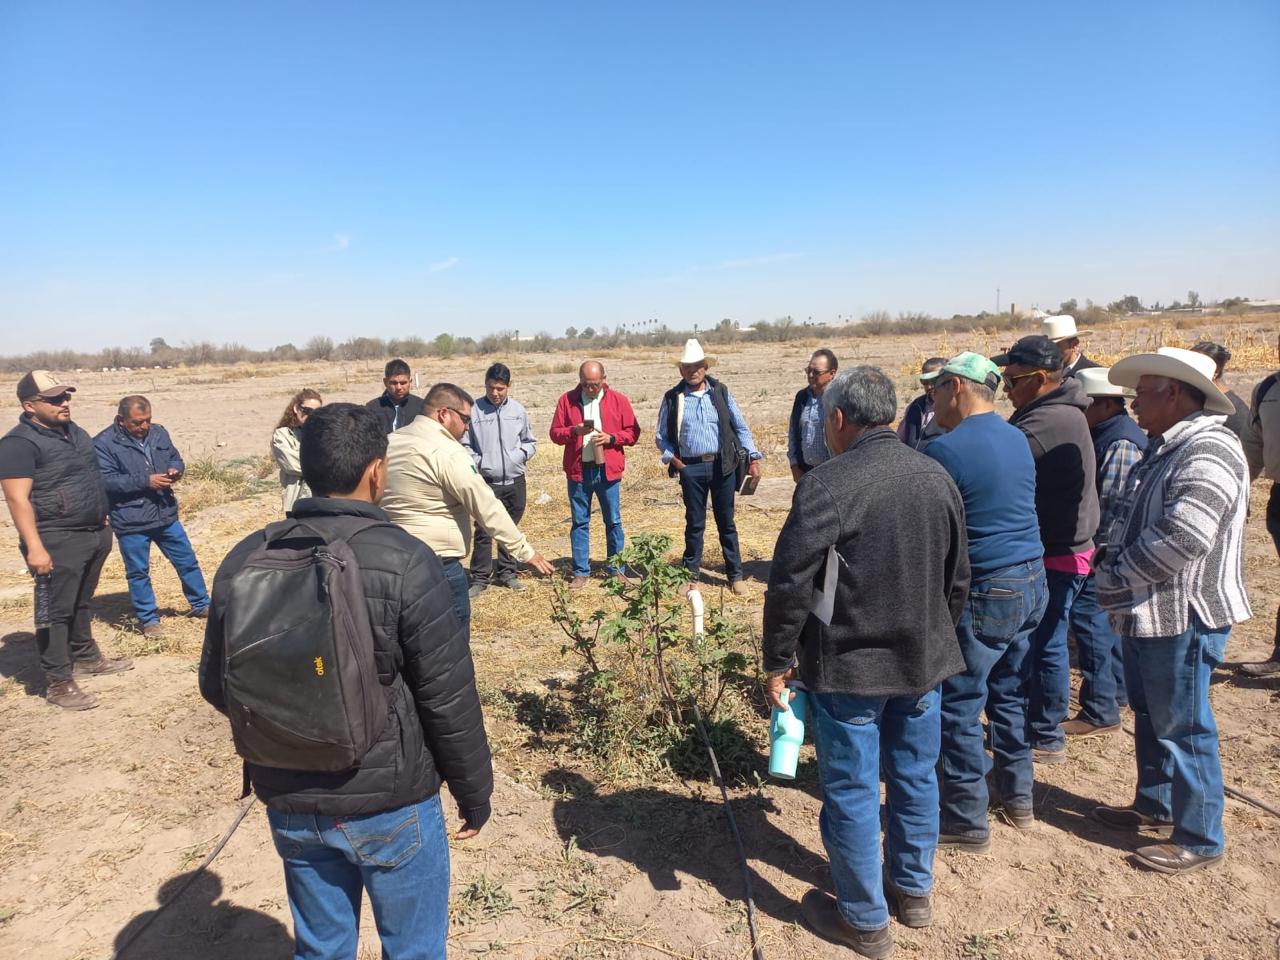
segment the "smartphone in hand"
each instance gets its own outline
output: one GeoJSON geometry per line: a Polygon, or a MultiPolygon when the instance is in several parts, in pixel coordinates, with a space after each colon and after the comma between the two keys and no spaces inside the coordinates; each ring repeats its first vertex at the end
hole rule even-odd
{"type": "Polygon", "coordinates": [[[751,496],[756,492],[759,482],[759,477],[747,474],[738,490],[738,494],[744,496],[751,496]]]}

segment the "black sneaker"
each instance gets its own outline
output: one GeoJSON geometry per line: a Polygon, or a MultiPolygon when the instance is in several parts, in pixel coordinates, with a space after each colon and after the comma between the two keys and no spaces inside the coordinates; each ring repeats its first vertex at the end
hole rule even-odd
{"type": "Polygon", "coordinates": [[[526,589],[525,585],[521,583],[516,577],[511,577],[495,581],[495,586],[503,588],[515,592],[521,592],[526,589]]]}
{"type": "Polygon", "coordinates": [[[976,837],[965,834],[940,832],[937,845],[939,849],[947,849],[958,850],[976,855],[987,854],[990,850],[991,843],[989,834],[981,837],[976,837]]]}
{"type": "Polygon", "coordinates": [[[484,592],[488,587],[488,583],[481,581],[477,581],[472,583],[468,590],[468,597],[474,599],[484,592]]]}
{"type": "Polygon", "coordinates": [[[894,941],[887,926],[877,930],[865,931],[855,928],[840,914],[834,896],[813,888],[803,896],[800,905],[803,917],[812,930],[829,941],[846,946],[863,957],[882,960],[891,956],[894,948],[894,941]]]}
{"type": "Polygon", "coordinates": [[[1000,815],[1009,823],[1017,829],[1023,831],[1032,829],[1036,823],[1032,806],[1016,806],[1002,803],[1000,807],[1000,815]]]}
{"type": "Polygon", "coordinates": [[[919,896],[907,893],[897,888],[886,877],[884,883],[884,892],[891,914],[904,926],[918,929],[932,925],[931,901],[929,895],[919,896]]]}

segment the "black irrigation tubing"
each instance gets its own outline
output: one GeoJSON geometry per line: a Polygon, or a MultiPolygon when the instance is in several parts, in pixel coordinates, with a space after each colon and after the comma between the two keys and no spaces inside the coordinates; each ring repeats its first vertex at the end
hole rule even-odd
{"type": "Polygon", "coordinates": [[[764,953],[759,941],[755,906],[753,897],[749,865],[726,787],[719,767],[717,758],[704,725],[700,709],[691,697],[689,701],[692,708],[698,731],[707,751],[715,778],[720,790],[734,842],[740,861],[745,889],[745,897],[753,960],[765,960],[764,953]]]}
{"type": "Polygon", "coordinates": [[[150,925],[169,907],[176,902],[213,861],[227,844],[255,802],[255,797],[251,795],[243,801],[237,814],[217,844],[191,874],[178,890],[134,931],[113,953],[112,960],[118,960],[150,925]]]}
{"type": "MultiPolygon", "coordinates": [[[[1280,810],[1268,803],[1258,799],[1236,788],[1224,783],[1224,792],[1228,795],[1252,805],[1280,819],[1280,810]]],[[[1135,737],[1134,730],[1127,726],[1121,728],[1131,737],[1135,737]]]]}

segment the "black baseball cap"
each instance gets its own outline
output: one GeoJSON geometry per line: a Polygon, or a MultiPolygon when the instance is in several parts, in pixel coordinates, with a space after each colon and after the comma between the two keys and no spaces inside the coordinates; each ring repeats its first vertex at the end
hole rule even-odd
{"type": "Polygon", "coordinates": [[[1056,371],[1061,369],[1063,365],[1062,355],[1055,342],[1042,335],[1029,335],[1018,340],[1006,352],[992,357],[992,362],[1001,367],[1018,364],[1029,366],[1048,371],[1056,371]]]}

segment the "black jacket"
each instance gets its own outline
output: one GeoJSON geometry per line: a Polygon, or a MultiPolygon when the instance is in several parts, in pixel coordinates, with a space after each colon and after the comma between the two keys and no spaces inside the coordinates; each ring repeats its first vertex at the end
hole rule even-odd
{"type": "Polygon", "coordinates": [[[150,487],[150,474],[166,473],[169,468],[175,468],[180,474],[185,472],[185,464],[163,426],[153,423],[149,430],[146,453],[131,436],[116,423],[97,434],[94,442],[110,507],[110,520],[114,532],[124,534],[161,529],[169,526],[178,519],[177,501],[172,488],[157,492],[150,487]]]}
{"type": "Polygon", "coordinates": [[[1036,467],[1036,510],[1046,556],[1062,556],[1094,549],[1093,536],[1101,519],[1096,486],[1096,460],[1091,435],[1083,412],[1091,403],[1081,382],[1073,377],[1063,379],[1061,385],[1014,412],[1008,421],[1026,434],[1036,467]]]}
{"type": "Polygon", "coordinates": [[[1077,361],[1074,366],[1068,369],[1064,369],[1063,374],[1064,379],[1074,377],[1080,370],[1093,368],[1097,368],[1101,365],[1090,359],[1082,353],[1081,353],[1077,361]]]}
{"type": "MultiPolygon", "coordinates": [[[[434,553],[423,543],[398,528],[380,527],[354,534],[349,543],[360,566],[376,647],[375,657],[381,682],[392,687],[385,730],[356,770],[339,773],[300,772],[248,765],[247,772],[257,794],[270,808],[288,812],[341,816],[375,813],[419,802],[436,793],[444,779],[468,824],[476,828],[487,820],[493,784],[491,755],[484,727],[467,634],[454,613],[450,586],[434,553]]],[[[263,539],[260,530],[239,543],[224,560],[216,576],[199,673],[200,694],[218,710],[225,712],[222,684],[223,630],[229,581],[263,539]]],[[[386,513],[371,504],[342,499],[308,498],[297,501],[291,515],[323,527],[327,516],[354,515],[386,520],[386,513]]]]}
{"type": "Polygon", "coordinates": [[[379,415],[387,434],[405,426],[423,412],[423,398],[409,393],[400,404],[394,404],[385,392],[380,396],[367,402],[366,406],[379,415]]]}
{"type": "Polygon", "coordinates": [[[812,691],[873,696],[916,696],[966,668],[955,632],[968,592],[970,574],[963,502],[951,477],[937,462],[906,447],[889,428],[877,428],[864,433],[848,450],[806,473],[795,489],[792,507],[775,547],[764,611],[764,668],[771,673],[783,670],[798,656],[801,678],[812,691]],[[828,548],[836,546],[839,568],[832,622],[828,627],[810,613],[816,587],[821,587],[828,548]]]}
{"type": "Polygon", "coordinates": [[[4,436],[4,443],[29,445],[34,457],[35,467],[30,498],[35,514],[37,530],[41,532],[56,530],[100,530],[106,522],[108,505],[93,441],[86,431],[71,421],[62,429],[47,429],[25,413],[19,417],[17,425],[4,436]]]}

